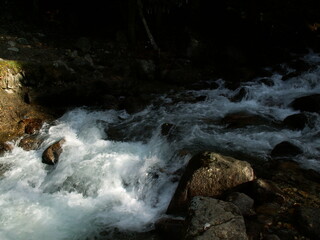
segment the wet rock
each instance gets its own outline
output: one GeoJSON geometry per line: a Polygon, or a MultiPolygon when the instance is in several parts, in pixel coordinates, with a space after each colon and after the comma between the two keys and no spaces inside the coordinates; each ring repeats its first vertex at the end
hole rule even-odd
{"type": "Polygon", "coordinates": [[[258,204],[262,203],[271,202],[280,202],[280,203],[284,201],[284,194],[281,190],[277,185],[276,183],[269,180],[261,179],[260,178],[255,180],[252,183],[252,188],[251,192],[253,196],[252,196],[258,204]]]}
{"type": "Polygon", "coordinates": [[[243,87],[239,89],[239,90],[231,99],[232,102],[239,102],[241,101],[247,96],[248,92],[246,88],[243,87]]]}
{"type": "Polygon", "coordinates": [[[307,96],[306,96],[295,99],[291,104],[291,106],[294,108],[292,109],[303,111],[320,113],[320,94],[315,94],[307,96]]]}
{"type": "Polygon", "coordinates": [[[42,127],[44,123],[45,122],[41,119],[33,118],[29,118],[31,119],[27,119],[23,120],[23,122],[25,125],[25,133],[28,134],[34,134],[39,132],[39,131],[42,127]]]}
{"type": "Polygon", "coordinates": [[[35,135],[30,135],[32,136],[27,136],[22,139],[21,140],[18,146],[22,148],[26,151],[34,150],[38,149],[43,141],[39,136],[35,135]]]}
{"type": "Polygon", "coordinates": [[[159,235],[168,239],[182,239],[183,236],[185,232],[185,220],[181,218],[162,218],[155,223],[155,228],[157,232],[159,235]]]}
{"type": "Polygon", "coordinates": [[[130,97],[126,97],[120,104],[120,109],[124,109],[130,114],[135,113],[141,111],[145,108],[148,103],[148,100],[142,97],[128,96],[130,97]]]}
{"type": "Polygon", "coordinates": [[[230,202],[237,206],[239,209],[242,215],[250,215],[254,214],[253,208],[254,202],[254,200],[245,194],[243,193],[235,192],[230,194],[229,194],[226,199],[226,201],[230,202]]]}
{"type": "Polygon", "coordinates": [[[164,123],[163,125],[162,123],[161,130],[161,135],[166,136],[170,134],[170,132],[174,127],[174,125],[169,123],[164,123]]]}
{"type": "Polygon", "coordinates": [[[0,156],[4,156],[2,155],[6,152],[8,152],[12,151],[14,146],[13,145],[13,144],[5,142],[4,143],[0,143],[0,156]]]}
{"type": "Polygon", "coordinates": [[[153,80],[155,76],[156,68],[156,66],[152,60],[148,59],[137,59],[136,62],[137,62],[137,66],[138,76],[143,79],[149,80],[153,80]]]}
{"type": "Polygon", "coordinates": [[[227,125],[228,128],[242,128],[248,126],[265,125],[269,125],[274,123],[270,120],[261,116],[249,113],[243,112],[236,112],[238,113],[233,113],[228,115],[223,118],[221,122],[226,125],[227,125]]]}
{"type": "Polygon", "coordinates": [[[213,239],[218,240],[222,239],[227,240],[237,239],[238,240],[247,240],[248,238],[246,233],[246,229],[243,218],[238,208],[234,204],[211,198],[207,197],[203,197],[197,196],[192,199],[188,212],[187,223],[188,221],[188,226],[186,235],[185,239],[190,240],[211,240],[213,239]]]}
{"type": "Polygon", "coordinates": [[[287,141],[283,141],[275,146],[271,152],[271,157],[293,157],[302,153],[304,152],[300,149],[300,148],[293,144],[287,141]]]}
{"type": "Polygon", "coordinates": [[[18,38],[17,41],[18,43],[24,45],[28,45],[29,43],[27,39],[23,38],[18,38]]]}
{"type": "Polygon", "coordinates": [[[299,228],[308,236],[312,239],[315,240],[319,239],[320,233],[320,210],[319,208],[307,207],[300,207],[297,211],[297,223],[299,228]]]}
{"type": "Polygon", "coordinates": [[[8,50],[14,52],[19,52],[19,49],[15,47],[9,47],[8,50]]]}
{"type": "Polygon", "coordinates": [[[210,152],[204,152],[193,157],[189,162],[168,208],[167,212],[170,213],[183,212],[187,206],[192,197],[197,196],[206,196],[215,197],[221,195],[226,190],[246,182],[253,180],[255,176],[253,170],[248,162],[238,160],[234,158],[210,152]]]}
{"type": "Polygon", "coordinates": [[[308,124],[308,117],[303,113],[297,113],[299,114],[294,114],[287,117],[283,120],[283,125],[288,128],[294,130],[301,130],[307,126],[308,124]]]}
{"type": "Polygon", "coordinates": [[[16,46],[16,42],[12,41],[9,41],[7,42],[10,47],[15,47],[16,46]]]}
{"type": "Polygon", "coordinates": [[[281,240],[277,235],[273,234],[268,234],[264,236],[263,239],[264,240],[281,240]]]}
{"type": "Polygon", "coordinates": [[[266,203],[261,205],[256,208],[256,212],[259,214],[262,214],[268,216],[275,216],[279,213],[280,209],[281,206],[277,203],[271,202],[273,203],[266,203]]]}
{"type": "Polygon", "coordinates": [[[52,165],[56,164],[59,160],[60,155],[62,152],[62,146],[65,142],[65,139],[62,139],[58,141],[51,145],[43,152],[42,157],[42,163],[49,164],[47,165],[52,165]]]}

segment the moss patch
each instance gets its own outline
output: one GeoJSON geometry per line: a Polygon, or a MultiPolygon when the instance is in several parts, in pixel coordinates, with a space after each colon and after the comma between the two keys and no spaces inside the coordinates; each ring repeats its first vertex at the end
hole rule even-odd
{"type": "Polygon", "coordinates": [[[10,60],[6,60],[4,61],[0,61],[0,77],[3,77],[7,75],[9,71],[12,74],[16,74],[22,71],[23,69],[22,67],[22,63],[18,61],[10,60]]]}

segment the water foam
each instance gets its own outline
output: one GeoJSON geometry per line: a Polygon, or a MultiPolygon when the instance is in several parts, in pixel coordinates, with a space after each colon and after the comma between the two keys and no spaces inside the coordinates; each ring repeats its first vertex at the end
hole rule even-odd
{"type": "MultiPolygon", "coordinates": [[[[35,239],[81,239],[117,228],[124,231],[145,231],[151,229],[156,219],[164,213],[177,184],[174,173],[186,164],[191,155],[201,150],[212,150],[221,152],[246,153],[266,160],[272,148],[279,142],[289,140],[301,147],[305,153],[295,159],[306,166],[320,171],[320,162],[318,158],[320,151],[320,120],[318,114],[313,114],[315,121],[314,126],[297,131],[271,126],[249,126],[238,128],[228,128],[220,121],[230,113],[243,112],[251,113],[273,121],[282,121],[285,117],[298,112],[289,107],[290,102],[297,97],[320,92],[320,67],[314,68],[286,81],[281,80],[282,75],[276,73],[268,79],[268,85],[259,79],[242,85],[247,91],[242,101],[234,102],[230,100],[240,89],[233,91],[224,88],[222,79],[218,81],[220,87],[212,90],[192,91],[162,96],[157,100],[157,105],[152,105],[139,113],[130,115],[122,111],[92,111],[82,108],[72,110],[59,119],[51,126],[45,126],[40,134],[46,139],[39,150],[25,151],[18,147],[0,159],[0,163],[9,167],[0,180],[0,238],[4,240],[35,239]],[[61,138],[66,139],[59,163],[54,166],[46,166],[41,163],[41,155],[45,148],[61,138]],[[114,141],[109,138],[107,129],[112,126],[118,126],[127,141],[114,141]],[[174,124],[173,137],[161,135],[161,126],[164,122],[174,124]],[[193,99],[204,95],[205,101],[187,101],[183,96],[193,99]],[[189,153],[183,157],[178,152],[183,149],[187,149],[189,153]]],[[[305,60],[315,65],[320,61],[319,57],[309,55],[305,60]]]]}

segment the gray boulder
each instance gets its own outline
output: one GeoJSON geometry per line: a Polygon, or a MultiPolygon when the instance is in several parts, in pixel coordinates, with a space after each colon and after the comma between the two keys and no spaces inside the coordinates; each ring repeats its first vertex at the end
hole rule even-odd
{"type": "Polygon", "coordinates": [[[193,198],[190,205],[188,213],[187,220],[188,225],[185,239],[190,240],[235,240],[233,239],[242,240],[247,240],[248,238],[246,233],[246,229],[245,225],[244,220],[238,208],[234,204],[211,198],[207,197],[198,197],[193,198]]]}
{"type": "Polygon", "coordinates": [[[185,211],[192,197],[197,196],[202,196],[217,197],[229,189],[246,182],[252,181],[255,177],[254,172],[251,166],[248,162],[238,160],[234,158],[210,152],[204,152],[193,157],[189,162],[168,208],[167,213],[176,213],[185,211]]]}

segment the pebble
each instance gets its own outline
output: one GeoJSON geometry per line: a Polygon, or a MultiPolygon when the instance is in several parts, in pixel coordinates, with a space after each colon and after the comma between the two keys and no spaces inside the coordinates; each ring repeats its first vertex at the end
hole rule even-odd
{"type": "Polygon", "coordinates": [[[19,52],[19,49],[15,47],[9,47],[8,50],[11,51],[15,52],[19,52]]]}
{"type": "Polygon", "coordinates": [[[15,47],[16,45],[17,44],[13,41],[9,41],[7,42],[10,47],[15,47]]]}
{"type": "Polygon", "coordinates": [[[27,45],[30,43],[24,38],[18,38],[17,41],[18,43],[23,45],[27,45]]]}

